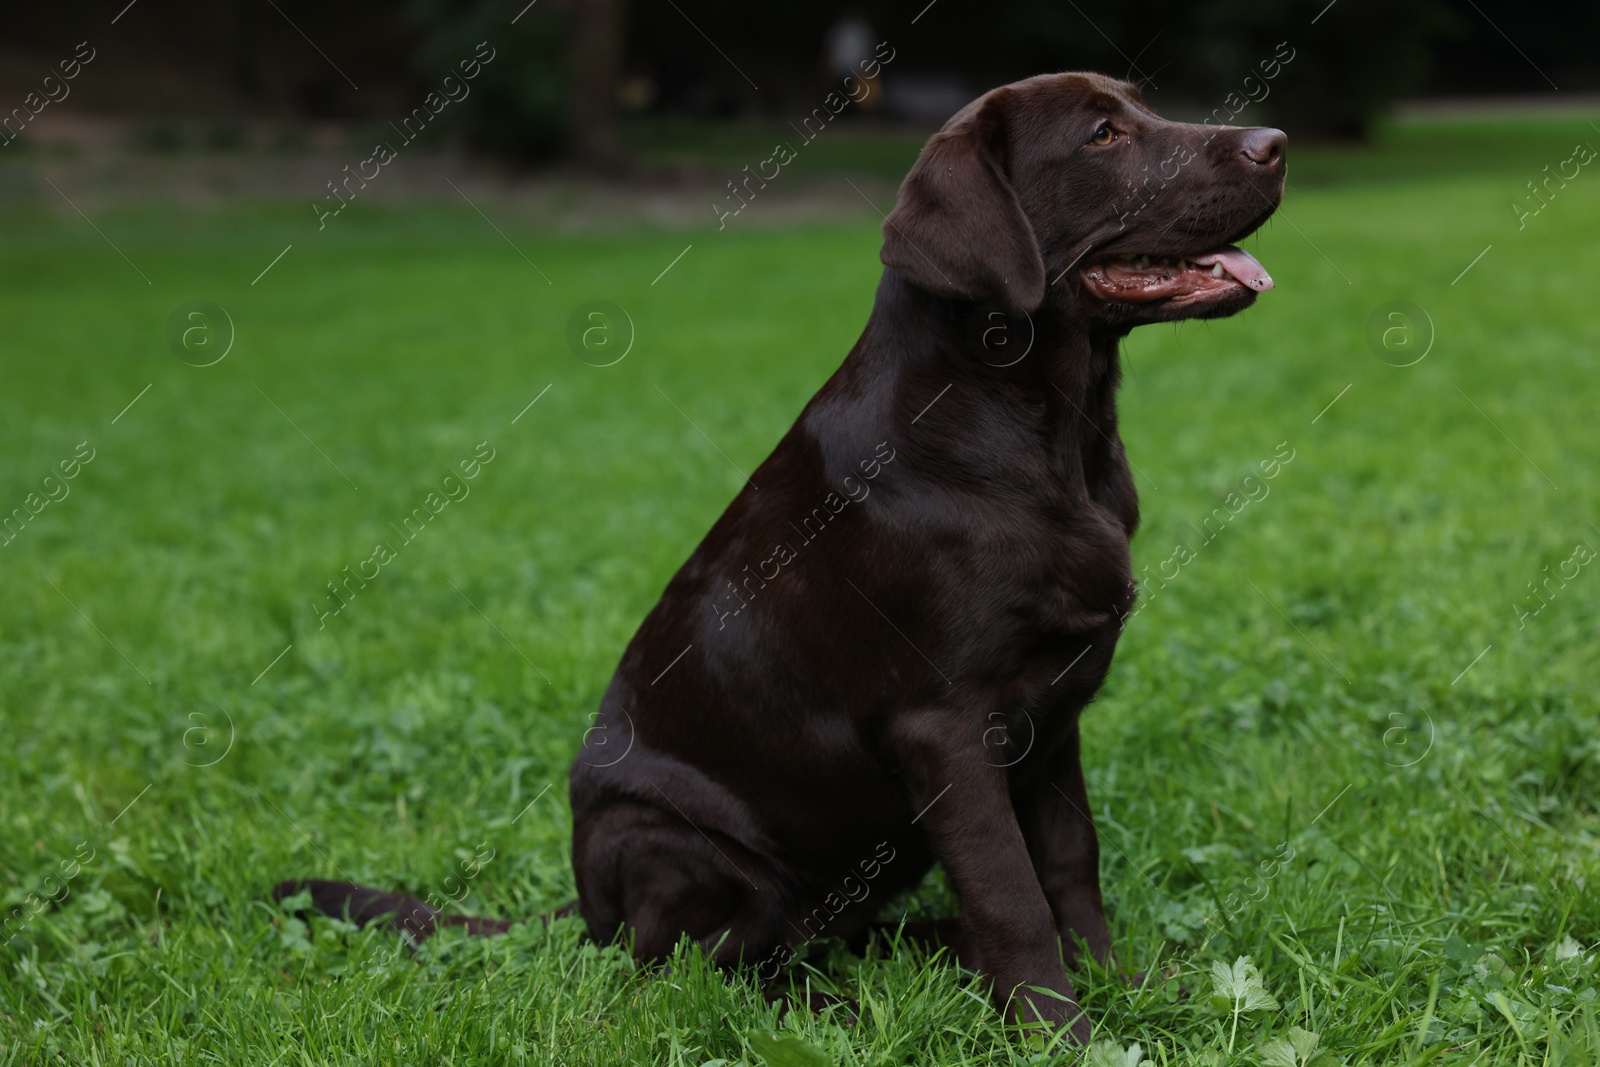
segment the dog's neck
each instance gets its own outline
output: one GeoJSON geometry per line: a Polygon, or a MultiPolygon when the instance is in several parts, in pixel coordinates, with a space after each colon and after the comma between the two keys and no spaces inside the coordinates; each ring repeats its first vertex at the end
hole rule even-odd
{"type": "MultiPolygon", "coordinates": [[[[1117,427],[1116,391],[1120,378],[1119,343],[1127,330],[1101,328],[1075,317],[1069,309],[1050,301],[1032,315],[993,319],[990,309],[941,297],[915,287],[891,269],[885,272],[866,334],[854,357],[857,385],[893,411],[892,419],[907,440],[924,439],[949,462],[960,463],[964,436],[1004,433],[1035,455],[1057,484],[1116,513],[1131,533],[1137,521],[1137,503],[1117,427]],[[1014,362],[981,348],[981,338],[987,329],[1010,329],[1011,351],[1028,350],[1014,362]],[[889,404],[893,395],[927,398],[930,407],[921,411],[889,404]],[[948,405],[935,420],[927,419],[935,404],[948,405]],[[930,420],[943,440],[931,439],[927,432],[930,420]],[[1048,455],[1038,456],[1037,443],[1047,442],[1048,455]]],[[[1016,471],[990,472],[987,477],[1027,476],[1023,455],[1016,471]]]]}
{"type": "Polygon", "coordinates": [[[1138,519],[1136,494],[1120,435],[1116,394],[1121,381],[1120,343],[1127,329],[1107,329],[1073,319],[1048,305],[1034,313],[1037,333],[1035,374],[1041,383],[1037,388],[1048,404],[1058,466],[1080,482],[1089,497],[1119,515],[1131,536],[1138,519]]]}

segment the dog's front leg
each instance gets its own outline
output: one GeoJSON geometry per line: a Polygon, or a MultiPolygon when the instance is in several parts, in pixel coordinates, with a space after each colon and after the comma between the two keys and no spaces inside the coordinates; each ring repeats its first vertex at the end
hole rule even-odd
{"type": "Polygon", "coordinates": [[[1074,722],[1060,747],[1052,754],[1046,772],[1015,796],[1017,816],[1033,860],[1034,867],[1060,933],[1068,967],[1077,959],[1079,938],[1098,961],[1109,962],[1111,941],[1101,897],[1097,832],[1091,816],[1081,763],[1078,724],[1074,722]]]}
{"type": "Polygon", "coordinates": [[[893,743],[912,796],[917,825],[928,835],[934,852],[948,874],[961,904],[963,932],[972,958],[963,960],[992,980],[994,996],[1014,1022],[1042,1021],[1069,1029],[1078,1042],[1088,1043],[1091,1030],[1062,964],[1056,926],[1011,803],[1005,770],[991,765],[969,714],[933,710],[902,713],[892,731],[893,743]]]}

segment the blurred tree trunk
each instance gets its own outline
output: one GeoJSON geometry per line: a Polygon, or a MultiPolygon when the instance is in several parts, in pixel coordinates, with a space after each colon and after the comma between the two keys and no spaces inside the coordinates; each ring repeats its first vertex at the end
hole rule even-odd
{"type": "Polygon", "coordinates": [[[571,98],[573,125],[573,155],[580,165],[606,170],[621,168],[625,157],[617,120],[616,91],[622,56],[622,0],[569,0],[572,13],[571,98]]]}

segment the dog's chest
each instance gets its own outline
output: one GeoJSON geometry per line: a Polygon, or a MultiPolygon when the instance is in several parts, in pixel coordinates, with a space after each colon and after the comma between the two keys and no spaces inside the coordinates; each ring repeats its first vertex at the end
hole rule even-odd
{"type": "Polygon", "coordinates": [[[1017,639],[1049,642],[1086,636],[1116,625],[1130,612],[1135,592],[1128,532],[1119,516],[1097,503],[1051,496],[1032,503],[1007,537],[989,548],[1003,574],[1019,629],[1017,639]]]}

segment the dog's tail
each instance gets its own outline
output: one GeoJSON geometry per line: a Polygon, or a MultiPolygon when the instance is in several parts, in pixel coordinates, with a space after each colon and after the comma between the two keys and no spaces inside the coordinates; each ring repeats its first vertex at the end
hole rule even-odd
{"type": "MultiPolygon", "coordinates": [[[[316,879],[282,881],[273,888],[273,900],[281,901],[305,891],[309,892],[314,909],[326,915],[346,919],[362,927],[382,920],[414,946],[426,940],[444,926],[463,926],[470,935],[491,936],[503,933],[513,924],[511,920],[469,916],[446,913],[417,898],[401,893],[390,892],[351,883],[316,879]]],[[[545,921],[573,913],[578,905],[576,900],[539,919],[545,921]]]]}

